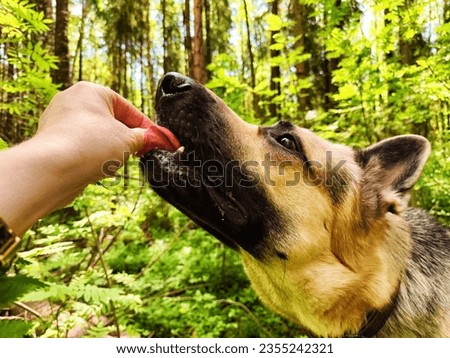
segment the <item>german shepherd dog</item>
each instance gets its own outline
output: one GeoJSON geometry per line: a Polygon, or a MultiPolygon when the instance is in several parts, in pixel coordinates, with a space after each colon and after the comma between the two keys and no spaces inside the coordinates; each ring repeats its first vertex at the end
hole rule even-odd
{"type": "Polygon", "coordinates": [[[191,79],[176,73],[168,73],[160,81],[156,96],[157,124],[168,127],[178,138],[185,148],[174,153],[155,149],[141,157],[141,165],[148,181],[157,193],[225,244],[240,252],[247,273],[261,300],[272,310],[298,324],[316,336],[327,337],[450,337],[450,232],[430,218],[424,211],[407,207],[411,188],[418,178],[430,152],[430,144],[425,138],[415,135],[396,136],[360,150],[327,142],[309,131],[285,121],[266,127],[249,124],[240,119],[224,102],[209,90],[191,79]]]}

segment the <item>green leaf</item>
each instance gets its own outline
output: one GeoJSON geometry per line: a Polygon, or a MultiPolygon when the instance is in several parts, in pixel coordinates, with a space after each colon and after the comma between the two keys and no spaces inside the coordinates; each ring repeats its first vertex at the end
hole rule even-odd
{"type": "Polygon", "coordinates": [[[38,280],[27,276],[20,275],[11,277],[5,276],[0,276],[0,308],[4,307],[8,307],[11,303],[19,299],[27,293],[32,291],[46,286],[45,284],[38,280]]]}
{"type": "Polygon", "coordinates": [[[8,148],[8,144],[1,138],[0,139],[0,150],[3,150],[8,148]]]}
{"type": "Polygon", "coordinates": [[[32,322],[26,322],[28,321],[13,319],[15,320],[4,319],[0,319],[0,338],[21,338],[27,336],[33,325],[32,322]]]}
{"type": "Polygon", "coordinates": [[[346,84],[339,88],[339,92],[336,96],[336,99],[344,100],[345,99],[349,99],[357,95],[357,93],[354,85],[350,84],[346,84]]]}
{"type": "Polygon", "coordinates": [[[283,22],[280,16],[272,14],[268,14],[266,17],[266,20],[269,26],[269,30],[272,31],[278,31],[282,28],[283,24],[283,22]]]}
{"type": "Polygon", "coordinates": [[[272,50],[281,50],[285,48],[285,45],[281,43],[276,43],[271,45],[268,47],[272,50]]]}
{"type": "Polygon", "coordinates": [[[403,35],[403,36],[405,40],[409,40],[413,38],[415,34],[415,31],[413,29],[409,28],[410,29],[407,29],[403,35]]]}
{"type": "Polygon", "coordinates": [[[267,89],[268,88],[268,84],[267,81],[262,81],[260,82],[255,86],[254,90],[255,92],[259,92],[267,89]]]}
{"type": "Polygon", "coordinates": [[[23,258],[27,258],[54,254],[68,250],[74,247],[74,244],[71,242],[57,242],[57,243],[43,247],[38,247],[28,251],[24,251],[19,254],[19,256],[23,258]]]}
{"type": "Polygon", "coordinates": [[[51,299],[62,301],[66,300],[67,298],[76,295],[73,289],[69,287],[62,284],[51,284],[51,285],[42,289],[31,292],[24,296],[23,299],[25,301],[39,301],[51,299]]]}

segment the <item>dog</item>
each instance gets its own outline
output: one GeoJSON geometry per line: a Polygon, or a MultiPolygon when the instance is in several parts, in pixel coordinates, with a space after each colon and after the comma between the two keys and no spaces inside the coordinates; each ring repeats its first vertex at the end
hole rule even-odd
{"type": "Polygon", "coordinates": [[[214,93],[191,79],[177,73],[168,73],[160,80],[156,95],[157,124],[169,128],[185,147],[173,153],[163,150],[154,150],[141,157],[141,165],[147,180],[156,192],[229,247],[240,252],[246,272],[262,302],[272,310],[303,327],[313,335],[321,337],[450,337],[450,232],[431,218],[423,210],[407,207],[411,189],[418,178],[430,152],[430,144],[425,138],[415,135],[396,136],[360,150],[325,141],[308,130],[284,121],[266,127],[250,124],[242,120],[214,93]]]}

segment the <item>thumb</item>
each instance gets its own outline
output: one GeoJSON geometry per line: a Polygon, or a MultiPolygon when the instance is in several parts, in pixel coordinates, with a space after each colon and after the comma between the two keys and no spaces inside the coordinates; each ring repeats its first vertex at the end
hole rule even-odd
{"type": "Polygon", "coordinates": [[[147,130],[144,128],[132,128],[129,130],[131,134],[131,153],[142,152],[144,148],[146,135],[147,130]]]}

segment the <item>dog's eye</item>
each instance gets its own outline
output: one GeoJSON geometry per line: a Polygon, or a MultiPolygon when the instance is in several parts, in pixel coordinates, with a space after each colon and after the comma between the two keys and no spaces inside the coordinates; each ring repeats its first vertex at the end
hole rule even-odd
{"type": "Polygon", "coordinates": [[[294,139],[293,139],[291,135],[283,135],[277,139],[278,143],[279,143],[286,148],[290,150],[295,151],[297,150],[297,146],[294,139]]]}

